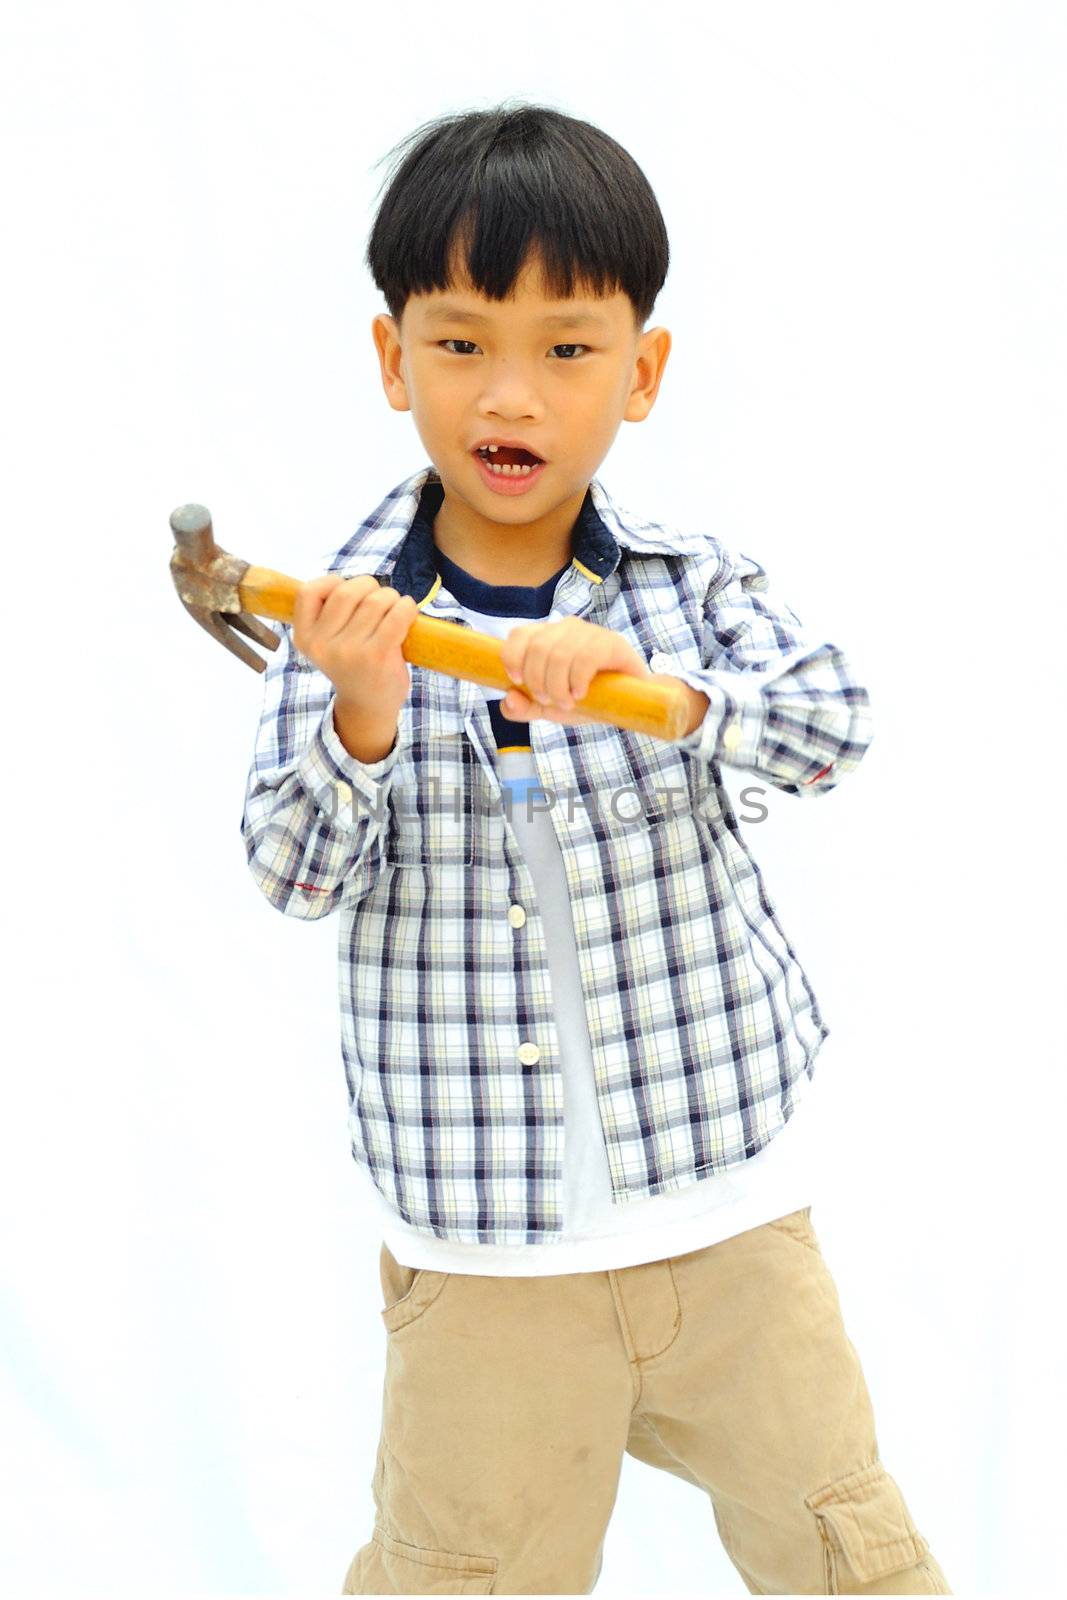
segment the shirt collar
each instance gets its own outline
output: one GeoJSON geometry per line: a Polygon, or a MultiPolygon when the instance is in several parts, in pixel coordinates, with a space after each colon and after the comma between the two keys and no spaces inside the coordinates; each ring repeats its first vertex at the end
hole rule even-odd
{"type": "MultiPolygon", "coordinates": [[[[431,599],[440,583],[432,531],[433,519],[443,500],[444,488],[433,465],[419,470],[389,492],[349,541],[326,558],[326,571],[343,571],[350,567],[361,573],[369,573],[403,594],[412,595],[421,609],[431,599]]],[[[597,478],[591,480],[574,527],[571,562],[591,581],[599,585],[617,569],[624,550],[637,554],[663,554],[690,557],[708,553],[707,536],[686,534],[636,517],[616,502],[597,478]]]]}

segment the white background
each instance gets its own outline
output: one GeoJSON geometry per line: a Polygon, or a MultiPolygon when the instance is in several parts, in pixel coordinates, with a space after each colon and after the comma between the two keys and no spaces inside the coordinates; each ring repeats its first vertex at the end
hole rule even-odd
{"type": "MultiPolygon", "coordinates": [[[[274,913],[248,874],[239,824],[262,683],[189,621],[171,589],[169,512],[185,500],[208,504],[220,543],[245,559],[309,577],[395,484],[428,462],[410,419],[387,408],[369,330],[382,303],[361,260],[388,149],[428,117],[518,98],[596,122],[631,151],[655,188],[671,235],[672,269],[652,319],[675,337],[658,405],[642,427],[624,424],[599,474],[623,505],[664,522],[705,528],[761,560],[801,619],[844,648],[873,696],[876,738],[859,772],[819,803],[770,794],[771,817],[746,831],[832,1030],[817,1067],[825,1137],[812,1214],[873,1394],[882,1456],[958,1594],[1045,1588],[1059,1549],[1062,1474],[1060,868],[1065,389],[1065,18],[1056,4],[558,5],[498,10],[185,0],[167,4],[26,5],[4,22],[0,93],[3,146],[4,831],[7,1002],[0,1146],[0,1585],[7,1594],[338,1594],[351,1553],[369,1536],[384,1357],[376,1233],[353,1182],[336,1009],[335,921],[304,925],[274,913]]],[[[705,1497],[627,1457],[598,1590],[601,1595],[745,1592],[718,1543],[705,1497]]]]}

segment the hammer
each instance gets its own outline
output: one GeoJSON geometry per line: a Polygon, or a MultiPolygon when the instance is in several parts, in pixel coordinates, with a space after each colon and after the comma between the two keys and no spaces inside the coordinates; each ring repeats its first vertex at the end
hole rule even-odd
{"type": "MultiPolygon", "coordinates": [[[[209,509],[191,502],[174,509],[169,520],[175,543],[170,565],[177,593],[189,614],[216,640],[257,672],[265,670],[266,660],[237,636],[238,632],[269,650],[277,649],[278,636],[256,619],[260,616],[291,623],[301,581],[266,567],[253,566],[216,546],[209,509]]],[[[685,733],[691,707],[683,685],[606,670],[594,676],[584,697],[573,707],[597,721],[673,742],[685,733]]],[[[417,615],[400,646],[408,663],[482,685],[507,690],[514,686],[502,663],[502,641],[495,636],[440,619],[417,615]]]]}

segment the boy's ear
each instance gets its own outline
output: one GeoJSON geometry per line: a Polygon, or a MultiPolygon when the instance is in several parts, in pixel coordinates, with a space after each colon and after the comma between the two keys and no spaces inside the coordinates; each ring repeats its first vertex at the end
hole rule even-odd
{"type": "Polygon", "coordinates": [[[410,410],[405,378],[402,368],[402,351],[397,323],[391,315],[379,314],[372,321],[371,330],[379,361],[383,387],[390,406],[399,411],[410,410]]]}
{"type": "Polygon", "coordinates": [[[635,360],[634,379],[624,414],[624,420],[637,421],[644,420],[654,405],[672,345],[672,336],[666,327],[657,327],[645,331],[639,338],[635,360]]]}

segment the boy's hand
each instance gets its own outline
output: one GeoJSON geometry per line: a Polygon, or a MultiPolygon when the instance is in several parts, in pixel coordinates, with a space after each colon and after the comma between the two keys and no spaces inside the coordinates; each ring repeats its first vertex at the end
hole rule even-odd
{"type": "Polygon", "coordinates": [[[400,647],[417,613],[416,602],[367,574],[344,579],[339,573],[325,574],[302,584],[295,599],[292,629],[293,644],[334,683],[338,699],[351,713],[393,725],[410,690],[410,669],[400,647]]]}
{"type": "Polygon", "coordinates": [[[586,694],[593,679],[600,671],[619,671],[642,677],[652,676],[646,662],[633,646],[615,631],[574,617],[552,622],[519,624],[502,643],[502,661],[510,676],[530,689],[533,699],[518,688],[510,689],[501,702],[502,713],[515,720],[547,720],[565,724],[592,723],[599,719],[571,708],[586,694]]]}

